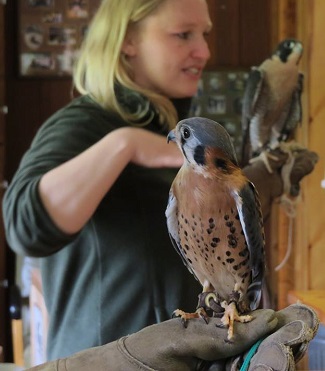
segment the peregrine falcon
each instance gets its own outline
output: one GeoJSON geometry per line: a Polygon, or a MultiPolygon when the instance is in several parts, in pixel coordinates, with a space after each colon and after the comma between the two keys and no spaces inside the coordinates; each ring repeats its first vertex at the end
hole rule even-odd
{"type": "Polygon", "coordinates": [[[303,75],[299,70],[298,65],[303,53],[303,47],[301,42],[293,39],[286,39],[280,43],[271,57],[267,59],[258,67],[252,67],[251,71],[248,78],[243,98],[242,121],[243,140],[241,158],[241,165],[246,165],[252,157],[258,156],[262,153],[265,159],[266,166],[268,167],[266,151],[271,148],[274,149],[281,142],[291,139],[294,130],[301,120],[302,113],[301,102],[301,96],[303,88],[303,75]]]}

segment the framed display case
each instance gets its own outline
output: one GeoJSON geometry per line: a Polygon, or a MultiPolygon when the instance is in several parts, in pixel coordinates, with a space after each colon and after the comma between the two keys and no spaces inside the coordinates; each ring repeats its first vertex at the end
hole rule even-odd
{"type": "Polygon", "coordinates": [[[238,157],[240,160],[240,152],[242,141],[242,132],[241,123],[242,105],[243,97],[247,79],[249,74],[249,69],[244,70],[231,70],[209,71],[205,71],[200,81],[198,91],[192,102],[191,112],[191,116],[201,116],[206,117],[218,122],[224,126],[233,139],[234,145],[238,157]]]}
{"type": "Polygon", "coordinates": [[[58,77],[71,75],[72,65],[87,29],[90,21],[99,6],[100,0],[18,0],[18,20],[19,38],[18,43],[19,75],[26,77],[46,77],[53,76],[58,77]]]}

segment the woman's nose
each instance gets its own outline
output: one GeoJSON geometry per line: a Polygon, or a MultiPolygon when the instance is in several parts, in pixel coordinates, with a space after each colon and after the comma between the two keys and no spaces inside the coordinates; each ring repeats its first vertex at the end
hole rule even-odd
{"type": "Polygon", "coordinates": [[[195,58],[201,59],[207,61],[210,57],[211,55],[209,47],[205,38],[203,37],[202,36],[195,44],[192,52],[192,56],[195,58]]]}

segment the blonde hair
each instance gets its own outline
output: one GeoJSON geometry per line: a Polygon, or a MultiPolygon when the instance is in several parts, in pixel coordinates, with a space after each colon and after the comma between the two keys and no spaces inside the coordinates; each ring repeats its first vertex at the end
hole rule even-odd
{"type": "Polygon", "coordinates": [[[150,102],[155,108],[159,115],[160,124],[167,124],[171,127],[175,126],[178,119],[176,110],[171,101],[166,97],[138,86],[132,79],[132,71],[121,51],[126,34],[130,27],[140,21],[152,12],[166,0],[102,0],[101,4],[91,23],[74,67],[73,78],[75,88],[83,95],[88,94],[103,107],[118,113],[125,120],[130,124],[143,126],[148,124],[151,119],[147,116],[150,110],[150,102]],[[116,84],[141,94],[148,98],[148,104],[141,107],[135,112],[129,112],[119,103],[115,92],[116,84]]]}

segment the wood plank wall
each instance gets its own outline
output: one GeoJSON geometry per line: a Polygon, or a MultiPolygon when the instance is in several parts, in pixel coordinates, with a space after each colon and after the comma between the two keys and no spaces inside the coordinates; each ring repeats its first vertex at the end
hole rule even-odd
{"type": "MultiPolygon", "coordinates": [[[[277,282],[278,302],[279,309],[288,305],[288,290],[325,290],[325,275],[323,266],[325,258],[325,189],[321,188],[321,180],[325,178],[325,71],[323,67],[325,59],[324,36],[323,28],[325,9],[325,2],[321,0],[279,0],[279,35],[290,33],[302,41],[304,45],[304,55],[300,65],[305,77],[303,100],[303,116],[302,125],[297,134],[296,139],[302,144],[319,154],[320,158],[313,172],[303,180],[301,192],[302,199],[297,210],[297,216],[294,223],[294,230],[293,253],[288,263],[276,278],[277,282]],[[288,31],[289,25],[281,26],[281,20],[287,18],[292,11],[288,13],[288,8],[293,4],[296,14],[296,22],[289,22],[291,26],[288,31]]],[[[277,250],[277,261],[281,261],[287,244],[286,236],[288,232],[288,222],[280,210],[278,221],[275,246],[277,250]]]]}
{"type": "Polygon", "coordinates": [[[325,178],[325,71],[324,67],[325,59],[324,21],[325,5],[324,0],[304,0],[298,1],[300,18],[298,31],[305,40],[306,50],[306,63],[305,68],[307,97],[304,106],[306,116],[302,134],[305,138],[309,148],[318,153],[320,159],[314,171],[306,180],[303,187],[304,197],[304,206],[303,213],[304,217],[297,226],[297,236],[296,243],[298,250],[295,263],[295,285],[297,290],[306,289],[325,289],[325,273],[324,269],[325,253],[325,189],[320,187],[321,180],[325,178]],[[300,279],[302,270],[307,270],[308,274],[305,280],[300,279]],[[301,238],[298,231],[303,231],[306,236],[301,238]],[[305,262],[301,257],[305,256],[306,250],[308,257],[305,262]]]}
{"type": "MultiPolygon", "coordinates": [[[[283,208],[279,205],[275,205],[273,215],[273,219],[272,242],[278,247],[272,251],[273,255],[273,263],[271,276],[273,281],[273,288],[276,288],[273,292],[276,297],[277,309],[284,308],[287,304],[287,293],[294,285],[293,277],[294,265],[294,254],[291,254],[285,265],[280,270],[275,270],[286,258],[287,253],[293,244],[293,236],[295,225],[295,220],[290,219],[286,214],[283,208]]],[[[295,0],[278,0],[276,7],[277,31],[277,43],[287,38],[297,38],[297,6],[295,0]]]]}
{"type": "MultiPolygon", "coordinates": [[[[4,356],[7,352],[10,340],[6,336],[9,332],[10,328],[9,321],[9,314],[6,310],[8,307],[9,298],[7,285],[8,287],[8,268],[7,264],[8,260],[8,254],[1,246],[4,246],[5,241],[2,217],[2,212],[0,216],[0,346],[2,346],[3,350],[0,349],[0,362],[4,361],[4,356]]],[[[5,34],[3,26],[0,26],[0,200],[2,199],[4,191],[3,185],[4,177],[4,172],[5,134],[6,106],[5,85],[5,34]]],[[[4,25],[5,15],[5,5],[0,3],[0,25],[4,25]]]]}
{"type": "Polygon", "coordinates": [[[211,17],[213,24],[213,28],[208,40],[211,52],[211,56],[206,69],[238,68],[249,67],[260,64],[270,53],[273,47],[272,28],[273,20],[272,11],[275,1],[267,0],[207,0],[211,17]]]}

